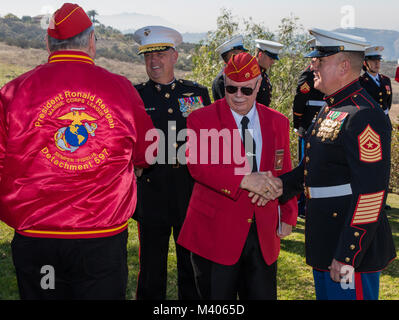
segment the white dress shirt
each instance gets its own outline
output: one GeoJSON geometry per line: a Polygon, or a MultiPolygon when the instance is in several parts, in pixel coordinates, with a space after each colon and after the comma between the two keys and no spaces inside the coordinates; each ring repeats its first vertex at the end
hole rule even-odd
{"type": "MultiPolygon", "coordinates": [[[[262,139],[261,128],[259,118],[256,107],[256,101],[250,111],[245,115],[248,117],[249,121],[248,125],[248,129],[254,139],[256,146],[256,158],[258,169],[259,171],[261,161],[262,145],[262,139]]],[[[239,114],[230,108],[240,133],[242,139],[242,128],[241,121],[244,115],[239,114]]]]}

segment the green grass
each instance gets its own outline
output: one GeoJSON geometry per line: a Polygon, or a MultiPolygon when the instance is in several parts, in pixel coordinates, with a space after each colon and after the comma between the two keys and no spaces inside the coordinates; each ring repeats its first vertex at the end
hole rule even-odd
{"type": "Polygon", "coordinates": [[[19,67],[18,66],[2,63],[0,61],[0,87],[1,87],[8,82],[14,79],[23,73],[27,71],[28,71],[28,69],[19,67]]]}
{"type": "MultiPolygon", "coordinates": [[[[315,294],[313,284],[312,269],[305,264],[304,249],[304,221],[299,219],[297,226],[294,230],[292,235],[282,241],[281,246],[281,252],[278,264],[278,300],[310,300],[315,299],[315,294]]],[[[0,299],[14,300],[19,299],[16,279],[11,255],[10,244],[14,231],[4,224],[0,222],[0,299]]],[[[136,224],[132,219],[129,224],[128,258],[129,274],[129,280],[127,292],[127,299],[134,299],[136,290],[138,267],[139,266],[138,257],[139,250],[136,224]]],[[[399,260],[394,260],[382,273],[380,288],[380,300],[399,300],[399,260]]],[[[172,300],[177,299],[177,291],[176,256],[174,250],[174,244],[171,239],[168,266],[168,276],[167,299],[172,300]]],[[[394,237],[396,248],[399,249],[399,195],[390,194],[388,197],[388,203],[392,208],[388,213],[394,237]]]]}

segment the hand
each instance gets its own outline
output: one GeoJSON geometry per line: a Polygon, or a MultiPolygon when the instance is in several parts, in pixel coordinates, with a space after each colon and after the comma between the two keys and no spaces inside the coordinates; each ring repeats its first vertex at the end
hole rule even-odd
{"type": "Polygon", "coordinates": [[[351,281],[354,270],[355,269],[351,266],[343,264],[334,259],[333,260],[330,267],[328,267],[330,271],[330,276],[333,281],[337,282],[341,282],[342,278],[349,279],[351,281]]]}
{"type": "MultiPolygon", "coordinates": [[[[262,197],[269,200],[274,200],[282,194],[282,183],[280,179],[276,178],[269,172],[255,172],[248,175],[244,176],[240,186],[243,189],[245,189],[253,193],[252,195],[257,194],[262,197]]],[[[256,202],[257,198],[254,202],[256,202]]]]}
{"type": "Polygon", "coordinates": [[[280,239],[282,239],[291,234],[292,232],[292,226],[284,222],[282,222],[281,225],[281,232],[280,234],[278,230],[277,233],[277,234],[280,239]]]}
{"type": "Polygon", "coordinates": [[[264,206],[272,199],[268,199],[261,196],[260,195],[253,192],[249,192],[249,197],[253,199],[251,201],[254,205],[256,202],[258,206],[264,206]]]}
{"type": "Polygon", "coordinates": [[[143,168],[134,168],[134,172],[136,176],[137,177],[141,177],[141,176],[143,172],[143,168]]]}

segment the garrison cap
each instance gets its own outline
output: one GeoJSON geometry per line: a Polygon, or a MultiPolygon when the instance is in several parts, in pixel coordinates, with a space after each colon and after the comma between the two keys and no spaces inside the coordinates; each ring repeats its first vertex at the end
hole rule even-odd
{"type": "Polygon", "coordinates": [[[309,29],[310,34],[315,37],[315,44],[314,51],[305,56],[309,58],[329,56],[341,52],[364,52],[365,48],[369,46],[369,44],[364,38],[352,35],[329,31],[324,30],[315,28],[311,28],[313,29],[309,29]]]}
{"type": "Polygon", "coordinates": [[[85,12],[79,5],[70,3],[64,3],[62,7],[55,12],[50,20],[50,23],[47,32],[50,37],[60,40],[65,40],[73,37],[79,34],[93,25],[92,21],[85,12]]]}
{"type": "Polygon", "coordinates": [[[268,40],[265,40],[255,39],[256,47],[257,48],[264,52],[271,58],[275,60],[279,60],[278,54],[283,47],[283,45],[277,42],[272,41],[268,40]]]}
{"type": "Polygon", "coordinates": [[[234,37],[221,44],[221,45],[214,50],[221,56],[226,53],[232,50],[239,50],[248,51],[244,46],[243,40],[244,42],[244,40],[242,35],[238,35],[234,37]]]}
{"type": "Polygon", "coordinates": [[[224,70],[225,76],[236,82],[245,82],[258,77],[261,73],[259,65],[256,59],[252,55],[247,52],[240,52],[242,53],[232,55],[226,66],[224,70]]]}
{"type": "Polygon", "coordinates": [[[134,40],[140,45],[138,53],[141,54],[149,52],[157,52],[164,51],[170,48],[174,48],[178,46],[182,41],[182,35],[177,31],[171,28],[162,26],[146,26],[136,31],[133,36],[134,40]]]}
{"type": "Polygon", "coordinates": [[[382,46],[372,46],[374,47],[370,47],[366,48],[365,53],[365,59],[368,60],[381,60],[382,58],[382,52],[384,49],[384,47],[382,46]]]}

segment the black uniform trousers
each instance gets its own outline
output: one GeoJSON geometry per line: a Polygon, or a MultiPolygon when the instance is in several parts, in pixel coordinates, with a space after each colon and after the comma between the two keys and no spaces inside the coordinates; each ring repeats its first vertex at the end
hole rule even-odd
{"type": "Polygon", "coordinates": [[[157,226],[153,225],[148,226],[144,223],[138,223],[139,234],[140,238],[140,251],[139,255],[140,263],[140,269],[136,294],[137,300],[166,300],[167,276],[167,267],[170,237],[173,232],[176,250],[178,295],[178,300],[194,300],[198,299],[195,286],[193,270],[190,259],[190,253],[188,250],[176,243],[180,230],[181,226],[169,226],[161,225],[157,226]]]}
{"type": "Polygon", "coordinates": [[[257,233],[255,219],[251,226],[241,255],[237,263],[233,265],[224,265],[213,262],[191,252],[191,256],[197,288],[201,299],[210,300],[236,300],[238,295],[240,300],[277,300],[277,282],[276,278],[277,272],[277,261],[269,266],[264,261],[261,250],[257,233]]]}
{"type": "Polygon", "coordinates": [[[128,231],[126,230],[116,235],[108,237],[85,239],[53,239],[28,237],[15,233],[11,245],[14,264],[16,271],[18,286],[21,300],[121,300],[125,299],[128,276],[127,261],[127,247],[128,231]]]}

